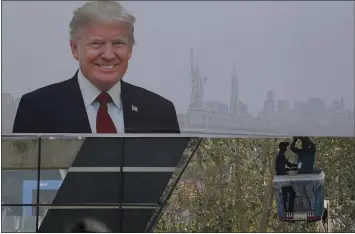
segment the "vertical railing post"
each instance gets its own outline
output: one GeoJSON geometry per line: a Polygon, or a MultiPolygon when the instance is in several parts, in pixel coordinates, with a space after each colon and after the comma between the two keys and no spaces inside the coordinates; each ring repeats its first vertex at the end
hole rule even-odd
{"type": "Polygon", "coordinates": [[[124,182],[124,174],[123,170],[124,164],[124,139],[123,136],[120,140],[120,144],[121,150],[120,152],[121,156],[120,170],[119,174],[121,178],[120,193],[120,223],[120,231],[122,234],[123,230],[123,220],[124,214],[123,210],[123,206],[124,182]]]}
{"type": "Polygon", "coordinates": [[[36,232],[39,232],[39,212],[40,190],[41,166],[41,141],[42,139],[40,135],[38,139],[39,140],[38,145],[38,152],[37,169],[37,186],[36,203],[36,232]]]}

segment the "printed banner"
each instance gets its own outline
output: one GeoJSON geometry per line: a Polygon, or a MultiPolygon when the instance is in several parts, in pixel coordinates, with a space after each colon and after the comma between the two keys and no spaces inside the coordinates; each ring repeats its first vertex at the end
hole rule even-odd
{"type": "Polygon", "coordinates": [[[2,40],[2,134],[21,133],[181,133],[211,137],[225,135],[240,135],[257,136],[261,135],[354,136],[354,2],[259,2],[217,1],[195,2],[184,1],[174,2],[141,2],[135,1],[119,3],[130,13],[125,15],[115,4],[99,1],[93,6],[73,12],[86,2],[27,2],[5,1],[3,5],[2,40]],[[106,107],[106,112],[99,96],[101,91],[108,93],[112,100],[106,107]],[[106,16],[124,19],[121,23],[104,24],[102,19],[106,16]],[[135,16],[134,37],[124,37],[130,33],[129,26],[135,16]],[[99,20],[85,24],[85,18],[90,16],[99,20]],[[70,25],[73,32],[70,38],[70,25]]]}

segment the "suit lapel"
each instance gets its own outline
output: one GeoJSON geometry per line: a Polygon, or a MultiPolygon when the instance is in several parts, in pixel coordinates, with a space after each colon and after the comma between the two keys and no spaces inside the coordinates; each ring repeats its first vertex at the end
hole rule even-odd
{"type": "Polygon", "coordinates": [[[79,85],[78,80],[78,76],[77,78],[78,70],[75,75],[70,79],[68,85],[69,91],[67,95],[68,100],[65,102],[67,106],[66,108],[67,112],[66,115],[71,117],[70,118],[68,129],[74,129],[70,132],[79,133],[92,133],[84,102],[79,85]]]}
{"type": "Polygon", "coordinates": [[[128,133],[133,133],[139,131],[139,126],[140,126],[139,122],[140,112],[139,102],[139,98],[134,95],[133,92],[132,87],[127,83],[123,81],[121,81],[121,91],[122,97],[121,95],[123,106],[123,111],[125,128],[125,132],[128,133]]]}

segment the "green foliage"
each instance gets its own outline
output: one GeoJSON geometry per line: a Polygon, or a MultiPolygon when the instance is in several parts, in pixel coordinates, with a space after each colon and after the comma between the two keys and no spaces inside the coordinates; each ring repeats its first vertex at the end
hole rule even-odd
{"type": "MultiPolygon", "coordinates": [[[[276,212],[276,203],[270,186],[274,173],[274,161],[278,148],[278,143],[285,140],[289,141],[293,139],[273,139],[240,138],[236,139],[204,139],[196,154],[184,174],[180,182],[169,201],[166,209],[155,231],[160,232],[314,232],[318,230],[317,224],[304,222],[284,223],[279,221],[276,212]],[[198,184],[203,184],[202,189],[198,184]]],[[[351,138],[332,138],[320,137],[313,139],[317,146],[316,167],[323,169],[326,175],[325,190],[326,199],[330,200],[332,211],[330,215],[334,222],[340,224],[333,227],[333,231],[350,232],[355,230],[352,221],[355,217],[355,140],[351,138]]],[[[291,161],[297,160],[290,153],[288,156],[291,161]]]]}

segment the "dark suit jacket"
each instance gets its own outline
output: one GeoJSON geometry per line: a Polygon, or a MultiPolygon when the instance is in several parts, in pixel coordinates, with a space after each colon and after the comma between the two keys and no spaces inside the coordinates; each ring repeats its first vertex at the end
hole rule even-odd
{"type": "MultiPolygon", "coordinates": [[[[13,130],[14,133],[92,133],[86,110],[79,86],[77,72],[71,79],[44,87],[29,93],[22,96],[15,119],[13,130]]],[[[123,113],[126,133],[180,133],[175,107],[172,102],[152,92],[125,82],[121,80],[121,96],[123,104],[123,113]],[[134,111],[136,106],[138,111],[134,111]]]]}

